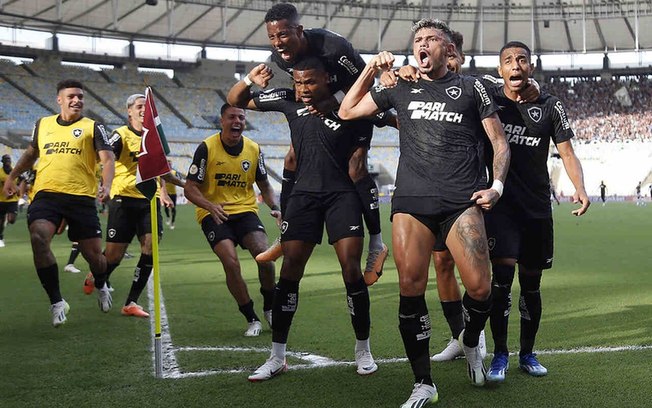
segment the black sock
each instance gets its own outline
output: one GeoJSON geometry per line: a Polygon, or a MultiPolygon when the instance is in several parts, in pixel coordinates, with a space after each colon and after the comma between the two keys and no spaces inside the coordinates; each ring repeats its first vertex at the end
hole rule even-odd
{"type": "Polygon", "coordinates": [[[254,310],[254,304],[253,300],[250,300],[247,304],[241,305],[239,305],[239,309],[240,313],[244,316],[248,323],[249,322],[256,321],[260,321],[254,310]]]}
{"type": "Polygon", "coordinates": [[[274,289],[270,290],[266,290],[261,287],[260,292],[263,297],[263,311],[267,311],[272,309],[274,296],[274,289]]]}
{"type": "Polygon", "coordinates": [[[281,186],[280,203],[281,213],[284,214],[287,208],[287,202],[294,186],[295,182],[295,172],[284,168],[281,186]]]}
{"type": "Polygon", "coordinates": [[[490,318],[490,323],[494,344],[494,353],[508,353],[508,348],[507,344],[509,315],[511,310],[512,301],[511,296],[511,288],[514,277],[515,267],[506,265],[494,265],[492,268],[493,275],[492,284],[492,291],[493,303],[490,318]]]}
{"type": "Polygon", "coordinates": [[[430,367],[429,344],[429,339],[431,335],[431,324],[424,295],[413,297],[401,296],[399,307],[399,328],[406,352],[406,354],[410,362],[415,378],[415,383],[423,382],[424,384],[433,385],[430,367]]]}
{"type": "Polygon", "coordinates": [[[149,255],[141,254],[139,261],[134,271],[134,278],[126,301],[125,306],[132,302],[137,303],[139,297],[146,285],[151,274],[153,265],[153,256],[149,255]]]}
{"type": "Polygon", "coordinates": [[[95,287],[98,289],[102,289],[105,283],[107,283],[111,274],[120,264],[120,262],[113,264],[111,264],[107,263],[107,266],[106,273],[100,276],[93,274],[95,281],[95,287]]]}
{"type": "Polygon", "coordinates": [[[465,326],[463,314],[463,309],[461,300],[459,301],[454,301],[440,302],[441,304],[444,316],[446,319],[450,329],[453,338],[457,339],[465,326]]]}
{"type": "Polygon", "coordinates": [[[486,322],[489,317],[491,311],[492,299],[490,295],[486,301],[479,301],[472,298],[466,293],[465,293],[462,300],[465,317],[465,328],[463,342],[468,347],[475,347],[478,345],[480,332],[484,329],[486,322]]]}
{"type": "MultiPolygon", "coordinates": [[[[5,226],[4,223],[6,216],[7,215],[4,215],[0,217],[0,239],[1,241],[4,237],[3,233],[4,233],[5,226]]],[[[1,191],[0,194],[2,194],[1,191]]]]}
{"type": "Polygon", "coordinates": [[[373,235],[381,233],[381,226],[378,196],[378,189],[376,184],[371,176],[368,175],[355,183],[356,190],[361,200],[363,208],[363,215],[365,223],[370,234],[373,235]]]}
{"type": "Polygon", "coordinates": [[[363,277],[358,282],[351,284],[345,283],[347,294],[347,302],[351,316],[352,324],[357,340],[365,340],[369,338],[370,334],[370,302],[368,289],[363,277]]]}
{"type": "Polygon", "coordinates": [[[167,219],[168,218],[170,217],[170,209],[168,207],[164,207],[164,211],[167,219]]]}
{"type": "Polygon", "coordinates": [[[541,275],[527,275],[519,273],[519,281],[521,289],[521,295],[519,301],[519,308],[521,315],[521,326],[520,349],[519,355],[522,356],[532,353],[542,314],[542,304],[540,292],[541,275]]]}
{"type": "Polygon", "coordinates": [[[287,340],[291,324],[298,305],[299,281],[292,281],[280,278],[278,284],[276,285],[272,310],[272,316],[273,328],[272,341],[278,343],[287,343],[287,340]]]}
{"type": "Polygon", "coordinates": [[[77,242],[73,242],[71,250],[67,264],[74,264],[77,257],[78,257],[79,253],[78,243],[77,242]]]}
{"type": "Polygon", "coordinates": [[[63,300],[60,292],[58,271],[58,267],[56,263],[53,264],[47,267],[41,268],[37,268],[37,274],[41,283],[47,294],[50,300],[50,303],[53,304],[63,300]]]}
{"type": "Polygon", "coordinates": [[[176,213],[176,206],[171,208],[171,224],[173,224],[175,223],[176,213]]]}

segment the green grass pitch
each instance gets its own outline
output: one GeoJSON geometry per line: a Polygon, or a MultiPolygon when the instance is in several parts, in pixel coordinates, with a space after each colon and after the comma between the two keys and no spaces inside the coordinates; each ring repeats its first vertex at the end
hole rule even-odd
{"type": "MultiPolygon", "coordinates": [[[[81,289],[84,274],[60,273],[62,293],[71,306],[67,324],[58,329],[52,328],[47,299],[35,273],[24,215],[4,232],[6,245],[0,253],[0,407],[398,407],[411,392],[413,380],[408,362],[380,363],[378,373],[360,378],[351,365],[297,369],[264,383],[250,384],[245,377],[266,359],[270,345],[272,332],[266,326],[260,338],[243,338],[246,325],[226,287],[222,268],[205,241],[190,206],[180,206],[176,230],[166,229],[161,246],[161,279],[170,332],[180,372],[206,374],[198,377],[156,379],[153,375],[152,341],[149,320],[122,317],[119,311],[125,299],[139,252],[137,245],[129,247],[135,259],[126,259],[112,276],[114,307],[109,314],[100,313],[95,294],[86,297],[81,289]],[[218,347],[252,348],[244,352],[227,351],[218,347]],[[209,373],[232,370],[236,373],[209,373]]],[[[511,369],[504,384],[475,389],[466,378],[464,359],[448,363],[432,363],[432,371],[440,396],[439,407],[649,407],[652,387],[652,256],[652,205],[640,208],[631,203],[594,204],[584,217],[570,216],[571,204],[554,207],[556,246],[554,269],[544,272],[542,287],[544,310],[537,346],[541,361],[549,370],[549,376],[534,379],[518,371],[517,357],[510,357],[511,369]],[[596,352],[598,348],[628,347],[622,351],[596,352]]],[[[354,338],[346,305],[345,291],[332,247],[323,244],[314,251],[301,284],[300,301],[288,343],[289,351],[311,353],[342,362],[353,360],[354,338]]],[[[372,351],[377,360],[405,357],[397,326],[398,284],[391,249],[383,278],[369,290],[372,304],[372,351]]],[[[432,270],[427,298],[433,325],[431,353],[437,352],[448,343],[448,329],[439,307],[432,270]]],[[[256,268],[248,253],[240,252],[243,271],[258,312],[262,307],[256,268]]],[[[61,272],[67,260],[70,244],[63,235],[52,242],[61,272]]],[[[514,307],[510,328],[510,351],[518,351],[518,313],[514,307]]],[[[382,207],[385,242],[391,243],[387,206],[382,207]]],[[[278,234],[264,208],[262,213],[272,239],[278,234]]],[[[80,256],[76,265],[86,273],[89,267],[80,256]]],[[[290,359],[290,364],[307,364],[304,360],[290,359]]],[[[147,308],[147,295],[139,302],[147,308]]],[[[493,348],[488,332],[488,349],[493,348]]],[[[515,282],[514,297],[520,291],[515,282]]]]}

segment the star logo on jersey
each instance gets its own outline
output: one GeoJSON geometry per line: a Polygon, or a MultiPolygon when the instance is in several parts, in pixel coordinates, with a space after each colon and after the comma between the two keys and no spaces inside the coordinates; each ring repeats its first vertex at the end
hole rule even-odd
{"type": "Polygon", "coordinates": [[[80,128],[76,128],[72,130],[72,135],[76,138],[78,138],[82,136],[83,132],[84,131],[80,128]]]}
{"type": "Polygon", "coordinates": [[[542,110],[540,107],[534,106],[536,107],[530,107],[527,111],[529,116],[533,121],[538,123],[541,120],[542,116],[542,110]]]}
{"type": "Polygon", "coordinates": [[[247,172],[251,166],[251,162],[247,160],[243,160],[241,163],[241,168],[242,166],[243,171],[247,172]]]}
{"type": "Polygon", "coordinates": [[[445,90],[448,96],[454,100],[456,100],[461,96],[462,92],[461,88],[456,86],[451,86],[445,90]]]}
{"type": "Polygon", "coordinates": [[[414,94],[419,94],[424,90],[421,88],[411,88],[411,92],[409,93],[414,94]]]}

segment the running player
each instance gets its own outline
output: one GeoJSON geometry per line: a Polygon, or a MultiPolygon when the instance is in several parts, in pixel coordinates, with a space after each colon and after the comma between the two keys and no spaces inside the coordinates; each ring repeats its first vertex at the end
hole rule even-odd
{"type": "MultiPolygon", "coordinates": [[[[4,194],[0,194],[0,248],[5,247],[4,236],[5,224],[15,224],[18,208],[18,199],[19,201],[18,193],[14,193],[12,196],[5,196],[4,194]]],[[[12,170],[11,156],[6,154],[2,156],[2,166],[0,169],[0,186],[4,187],[5,180],[8,178],[12,170]]]]}
{"type": "Polygon", "coordinates": [[[551,268],[553,260],[553,224],[551,207],[549,203],[550,180],[547,168],[548,151],[551,140],[555,143],[567,172],[576,190],[572,200],[582,206],[571,212],[578,217],[587,211],[590,202],[585,190],[581,164],[575,154],[570,140],[574,135],[562,103],[554,95],[542,94],[537,101],[525,104],[517,103],[517,94],[527,83],[534,69],[529,48],[521,42],[509,42],[501,48],[498,72],[504,80],[504,85],[489,89],[495,100],[502,108],[499,113],[513,155],[504,188],[504,196],[491,212],[485,214],[493,274],[492,289],[494,303],[490,320],[494,344],[494,356],[487,377],[489,381],[502,382],[508,369],[507,327],[511,306],[511,288],[517,263],[521,292],[518,304],[521,316],[519,367],[531,376],[545,376],[548,370],[539,362],[533,349],[541,318],[542,310],[540,287],[543,270],[551,268]]]}
{"type": "MultiPolygon", "coordinates": [[[[197,221],[201,226],[209,245],[223,265],[227,286],[248,324],[245,336],[259,336],[263,326],[254,310],[254,304],[241,273],[241,267],[236,250],[236,244],[248,250],[254,258],[267,249],[267,236],[263,225],[257,214],[258,210],[253,184],[257,185],[265,202],[271,208],[273,217],[280,219],[281,214],[275,200],[274,192],[269,182],[262,152],[258,144],[243,135],[245,124],[245,113],[243,109],[224,104],[221,108],[221,131],[204,140],[196,150],[189,170],[184,192],[187,199],[196,205],[197,221]]],[[[272,320],[272,304],[274,296],[275,267],[273,262],[258,262],[258,275],[263,297],[263,315],[271,327],[272,320]]]]}
{"type": "Polygon", "coordinates": [[[10,197],[17,192],[15,181],[18,175],[31,168],[38,158],[36,169],[38,173],[33,189],[34,198],[28,210],[28,222],[35,265],[39,279],[49,298],[51,305],[52,323],[56,328],[66,322],[69,305],[61,296],[58,267],[50,246],[52,238],[63,219],[69,224],[68,239],[79,242],[80,251],[88,262],[99,294],[98,305],[103,312],[108,312],[112,305],[111,295],[106,286],[106,261],[101,248],[101,228],[95,205],[96,195],[101,202],[108,200],[114,173],[114,155],[103,125],[83,116],[84,90],[82,83],[76,80],[64,80],[57,84],[57,103],[61,109],[59,114],[41,118],[35,124],[32,140],[5,182],[4,193],[10,197]],[[103,166],[103,183],[99,188],[94,175],[98,156],[103,166]]]}
{"type": "Polygon", "coordinates": [[[605,181],[601,181],[601,183],[599,187],[600,189],[600,198],[602,202],[602,205],[605,206],[606,202],[606,193],[607,187],[604,182],[605,181]]]}
{"type": "MultiPolygon", "coordinates": [[[[130,290],[120,314],[126,316],[149,317],[149,315],[137,302],[151,274],[153,264],[152,247],[151,202],[136,188],[137,156],[140,151],[145,107],[145,96],[141,94],[132,94],[126,101],[126,108],[128,115],[128,124],[113,131],[109,141],[116,156],[115,165],[115,176],[111,191],[111,200],[109,204],[105,253],[107,261],[107,279],[120,263],[130,242],[137,235],[140,245],[141,254],[135,269],[130,290]]],[[[169,183],[183,186],[182,182],[169,174],[162,176],[169,183]]],[[[162,223],[160,211],[157,211],[158,225],[158,235],[162,235],[162,223]]],[[[163,190],[161,200],[166,205],[173,205],[163,190]]],[[[83,290],[88,294],[93,291],[87,280],[83,290]]]]}
{"type": "Polygon", "coordinates": [[[451,42],[451,30],[440,20],[422,19],[414,25],[413,53],[422,77],[415,82],[399,81],[395,88],[376,87],[367,93],[378,70],[390,70],[395,59],[391,53],[381,52],[368,63],[360,77],[346,95],[339,112],[343,119],[355,119],[394,107],[398,114],[401,155],[399,160],[395,193],[392,202],[393,227],[392,232],[400,287],[399,328],[415,378],[415,388],[403,407],[420,406],[438,397],[430,372],[429,343],[431,328],[425,297],[430,257],[437,236],[442,236],[457,265],[466,291],[462,301],[465,311],[466,325],[460,337],[467,360],[468,374],[473,384],[480,386],[485,384],[485,371],[478,340],[491,310],[491,294],[489,260],[482,211],[491,209],[502,193],[502,185],[509,163],[509,148],[496,113],[497,108],[479,80],[448,72],[447,60],[454,46],[451,42]],[[487,190],[482,153],[484,144],[483,126],[494,149],[494,184],[487,190]]]}
{"type": "MultiPolygon", "coordinates": [[[[273,49],[271,59],[280,68],[291,76],[296,63],[307,57],[315,57],[321,60],[329,75],[329,89],[332,95],[327,99],[309,107],[311,113],[320,113],[327,114],[337,107],[344,95],[359,75],[365,64],[359,54],[345,38],[328,30],[318,28],[306,29],[300,24],[298,12],[291,3],[277,3],[268,10],[265,19],[268,37],[273,49]]],[[[382,241],[380,216],[377,185],[368,172],[367,156],[371,141],[371,136],[358,142],[357,146],[349,160],[348,173],[353,181],[363,206],[363,217],[370,235],[367,260],[364,272],[366,281],[370,285],[377,281],[382,272],[383,265],[388,254],[387,246],[382,241]]],[[[281,205],[282,211],[296,181],[295,174],[296,160],[291,148],[285,159],[282,184],[281,205]]],[[[281,255],[278,248],[274,259],[281,255]]]]}
{"type": "MultiPolygon", "coordinates": [[[[358,375],[369,375],[378,369],[370,351],[370,305],[369,294],[360,266],[363,245],[362,206],[354,184],[348,174],[348,163],[358,137],[370,137],[374,125],[369,121],[343,122],[333,111],[323,117],[309,114],[309,106],[323,102],[332,96],[328,87],[329,74],[320,59],[311,56],[294,64],[293,75],[296,94],[302,102],[295,101],[295,91],[288,89],[273,89],[266,92],[251,94],[247,83],[240,81],[229,91],[228,101],[239,106],[266,111],[281,111],[286,117],[290,125],[292,146],[296,156],[296,179],[283,219],[281,240],[284,258],[274,298],[272,348],[271,357],[249,377],[250,382],[266,380],[286,370],[286,345],[291,323],[298,306],[299,284],[303,276],[306,264],[316,244],[321,243],[325,223],[329,238],[329,244],[333,245],[340,264],[347,295],[347,302],[356,339],[355,356],[358,375]]],[[[248,78],[260,86],[271,74],[271,69],[261,63],[250,72],[248,78]]]]}

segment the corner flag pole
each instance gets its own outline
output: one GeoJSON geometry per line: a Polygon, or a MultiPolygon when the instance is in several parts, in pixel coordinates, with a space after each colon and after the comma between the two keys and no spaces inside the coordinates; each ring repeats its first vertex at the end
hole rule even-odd
{"type": "Polygon", "coordinates": [[[162,378],[162,354],[161,325],[160,292],[159,255],[158,240],[159,236],[158,231],[158,207],[155,195],[150,201],[150,208],[152,239],[153,271],[154,299],[155,330],[154,337],[155,359],[155,374],[156,378],[162,378]]]}

